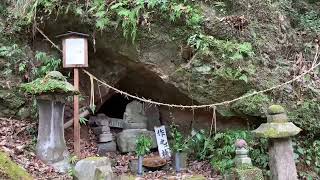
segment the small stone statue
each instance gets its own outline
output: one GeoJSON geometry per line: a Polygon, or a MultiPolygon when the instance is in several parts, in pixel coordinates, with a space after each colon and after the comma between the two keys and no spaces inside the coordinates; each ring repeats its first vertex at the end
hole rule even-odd
{"type": "Polygon", "coordinates": [[[234,160],[236,167],[239,167],[243,165],[252,165],[251,158],[248,157],[248,152],[247,145],[246,141],[242,139],[238,139],[235,144],[236,150],[236,155],[234,160]]]}

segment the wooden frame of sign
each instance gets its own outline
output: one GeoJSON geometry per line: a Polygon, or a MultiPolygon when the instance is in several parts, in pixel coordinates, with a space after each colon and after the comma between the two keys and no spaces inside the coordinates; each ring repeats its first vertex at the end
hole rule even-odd
{"type": "Polygon", "coordinates": [[[76,68],[84,67],[88,67],[88,40],[85,38],[78,36],[77,36],[72,35],[68,37],[63,39],[63,67],[66,68],[71,68],[78,67],[76,68]]]}

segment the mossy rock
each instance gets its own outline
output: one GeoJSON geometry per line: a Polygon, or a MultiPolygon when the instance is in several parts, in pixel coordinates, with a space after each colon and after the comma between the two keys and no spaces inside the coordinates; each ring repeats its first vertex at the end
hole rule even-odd
{"type": "Polygon", "coordinates": [[[185,179],[188,180],[206,180],[207,178],[201,175],[197,175],[193,176],[185,179]]]}
{"type": "Polygon", "coordinates": [[[48,73],[46,77],[52,79],[63,81],[67,81],[66,77],[62,75],[63,74],[58,71],[52,71],[48,73]]]}
{"type": "Polygon", "coordinates": [[[236,179],[243,180],[264,180],[263,174],[261,169],[258,168],[253,166],[245,165],[238,168],[235,168],[233,171],[233,173],[236,178],[236,179]]]}
{"type": "Polygon", "coordinates": [[[31,180],[33,179],[26,171],[11,160],[5,153],[1,152],[0,153],[0,177],[4,179],[13,180],[31,180]]]}
{"type": "Polygon", "coordinates": [[[285,109],[283,107],[279,105],[271,105],[268,109],[268,114],[272,115],[277,114],[285,113],[285,109]]]}
{"type": "Polygon", "coordinates": [[[55,71],[52,71],[47,74],[44,78],[39,78],[29,83],[23,84],[21,85],[21,89],[25,92],[32,95],[36,95],[55,94],[61,94],[70,95],[79,94],[79,92],[74,89],[73,85],[67,82],[66,78],[59,72],[55,71]]]}

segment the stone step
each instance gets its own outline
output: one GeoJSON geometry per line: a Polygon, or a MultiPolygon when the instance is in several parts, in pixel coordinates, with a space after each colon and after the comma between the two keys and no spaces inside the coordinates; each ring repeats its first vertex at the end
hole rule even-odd
{"type": "Polygon", "coordinates": [[[104,142],[109,142],[113,140],[113,137],[111,133],[106,133],[108,134],[100,134],[99,137],[99,142],[103,143],[104,142]]]}
{"type": "Polygon", "coordinates": [[[94,127],[92,128],[95,135],[97,136],[101,134],[106,133],[104,134],[110,133],[110,127],[108,126],[100,126],[98,127],[94,127]]]}
{"type": "Polygon", "coordinates": [[[99,143],[98,146],[98,153],[101,157],[102,156],[106,155],[107,152],[115,152],[117,151],[116,144],[114,141],[109,141],[111,142],[103,143],[99,143]]]}

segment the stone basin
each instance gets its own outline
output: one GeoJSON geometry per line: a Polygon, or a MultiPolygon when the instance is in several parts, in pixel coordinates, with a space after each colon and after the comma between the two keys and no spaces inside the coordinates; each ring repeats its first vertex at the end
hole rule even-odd
{"type": "Polygon", "coordinates": [[[143,166],[151,170],[158,170],[165,166],[167,164],[166,160],[158,156],[154,157],[146,158],[144,158],[143,162],[143,166]]]}

